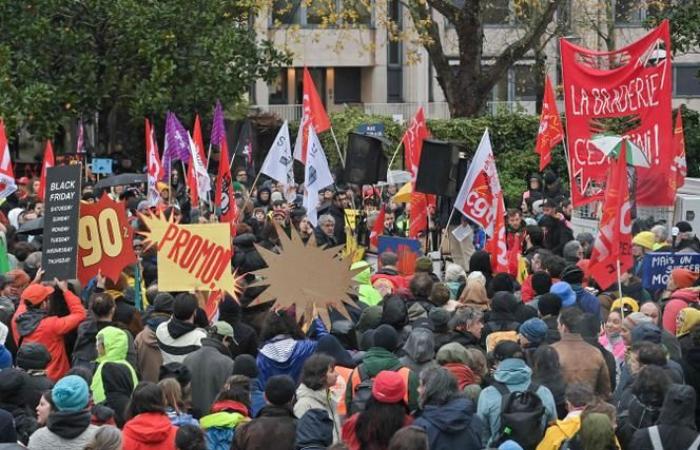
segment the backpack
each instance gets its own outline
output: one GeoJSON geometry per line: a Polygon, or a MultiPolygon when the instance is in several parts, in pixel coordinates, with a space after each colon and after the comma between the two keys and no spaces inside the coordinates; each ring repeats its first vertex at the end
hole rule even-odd
{"type": "MultiPolygon", "coordinates": [[[[364,411],[368,402],[372,395],[373,379],[368,374],[364,364],[360,364],[353,373],[351,377],[353,388],[351,404],[347,406],[348,417],[358,412],[364,411]]],[[[406,394],[403,399],[407,402],[408,392],[408,377],[410,370],[399,363],[387,370],[398,372],[402,375],[406,384],[406,394]]]]}
{"type": "MultiPolygon", "coordinates": [[[[652,444],[653,450],[664,450],[659,431],[658,426],[654,426],[647,428],[651,444],[652,444]]],[[[688,450],[697,450],[700,446],[700,436],[698,436],[691,444],[688,448],[688,450]]]]}
{"type": "Polygon", "coordinates": [[[495,442],[498,445],[508,440],[516,441],[524,450],[534,450],[540,442],[544,436],[542,421],[545,411],[542,401],[536,393],[540,386],[532,382],[525,391],[515,392],[510,392],[504,384],[495,381],[492,386],[497,389],[502,398],[500,418],[501,422],[499,433],[495,442]]]}

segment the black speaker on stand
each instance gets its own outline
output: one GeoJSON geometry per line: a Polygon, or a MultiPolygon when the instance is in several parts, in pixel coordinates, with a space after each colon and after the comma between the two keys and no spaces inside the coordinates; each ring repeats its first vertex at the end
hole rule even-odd
{"type": "Polygon", "coordinates": [[[352,132],[348,134],[348,140],[346,149],[345,166],[343,173],[343,181],[359,185],[369,185],[378,183],[380,181],[386,181],[386,177],[388,166],[388,161],[383,151],[383,144],[381,140],[375,137],[352,132]]]}
{"type": "Polygon", "coordinates": [[[465,154],[465,148],[463,145],[451,142],[428,139],[423,142],[423,146],[416,181],[416,191],[423,193],[447,197],[455,197],[459,189],[459,180],[461,170],[460,159],[460,154],[465,154]]]}

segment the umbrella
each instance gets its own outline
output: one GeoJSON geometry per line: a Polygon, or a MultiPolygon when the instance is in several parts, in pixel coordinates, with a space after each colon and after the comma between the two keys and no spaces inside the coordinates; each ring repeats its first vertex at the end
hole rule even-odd
{"type": "Polygon", "coordinates": [[[24,223],[18,229],[17,233],[20,234],[35,235],[39,235],[43,233],[44,227],[44,217],[42,216],[24,223]]]}
{"type": "Polygon", "coordinates": [[[103,189],[115,186],[124,185],[139,184],[147,182],[147,177],[145,174],[127,173],[109,177],[98,181],[95,186],[96,189],[103,189]]]}
{"type": "Polygon", "coordinates": [[[642,149],[630,140],[628,136],[612,135],[599,135],[591,139],[591,143],[607,156],[617,156],[620,151],[622,143],[624,142],[626,146],[626,160],[629,165],[648,168],[650,165],[646,155],[642,149]]]}
{"type": "Polygon", "coordinates": [[[392,184],[404,184],[412,180],[412,176],[411,176],[410,172],[401,170],[389,170],[387,173],[387,182],[380,182],[376,185],[382,186],[392,184]]]}

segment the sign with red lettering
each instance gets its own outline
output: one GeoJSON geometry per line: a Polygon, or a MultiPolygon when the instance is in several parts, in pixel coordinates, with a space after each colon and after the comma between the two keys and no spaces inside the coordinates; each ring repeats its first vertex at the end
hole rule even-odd
{"type": "Polygon", "coordinates": [[[158,286],[160,291],[225,291],[236,297],[234,277],[231,268],[232,255],[230,225],[226,223],[183,225],[167,219],[161,214],[140,215],[149,231],[141,233],[146,237],[148,247],[155,246],[157,250],[158,286]]]}
{"type": "Polygon", "coordinates": [[[672,154],[671,150],[673,135],[671,102],[672,86],[671,48],[668,21],[664,22],[632,45],[612,52],[599,52],[577,46],[564,39],[560,41],[564,90],[567,139],[573,206],[579,206],[604,197],[606,175],[610,164],[609,159],[590,142],[595,135],[605,133],[628,136],[631,141],[645,151],[650,168],[637,167],[636,202],[643,206],[660,206],[672,204],[676,193],[668,189],[672,154]]]}
{"type": "Polygon", "coordinates": [[[98,202],[90,204],[82,204],[80,208],[80,216],[78,228],[78,278],[84,286],[97,275],[99,268],[104,276],[116,282],[124,267],[136,262],[136,255],[133,249],[133,232],[128,222],[123,202],[116,202],[105,193],[98,202]]]}

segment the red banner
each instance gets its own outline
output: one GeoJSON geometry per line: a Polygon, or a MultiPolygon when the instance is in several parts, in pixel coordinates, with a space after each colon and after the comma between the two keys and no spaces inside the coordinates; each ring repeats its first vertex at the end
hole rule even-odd
{"type": "Polygon", "coordinates": [[[669,187],[673,134],[671,102],[672,92],[671,49],[668,21],[664,22],[632,45],[612,52],[599,52],[577,46],[564,39],[560,40],[565,104],[567,140],[571,173],[572,201],[574,206],[580,206],[595,200],[603,200],[606,174],[611,163],[589,140],[597,134],[605,133],[622,134],[644,150],[650,163],[650,168],[637,168],[636,203],[643,206],[657,206],[672,205],[675,195],[669,187]],[[618,119],[614,125],[609,124],[612,118],[618,119]]]}

